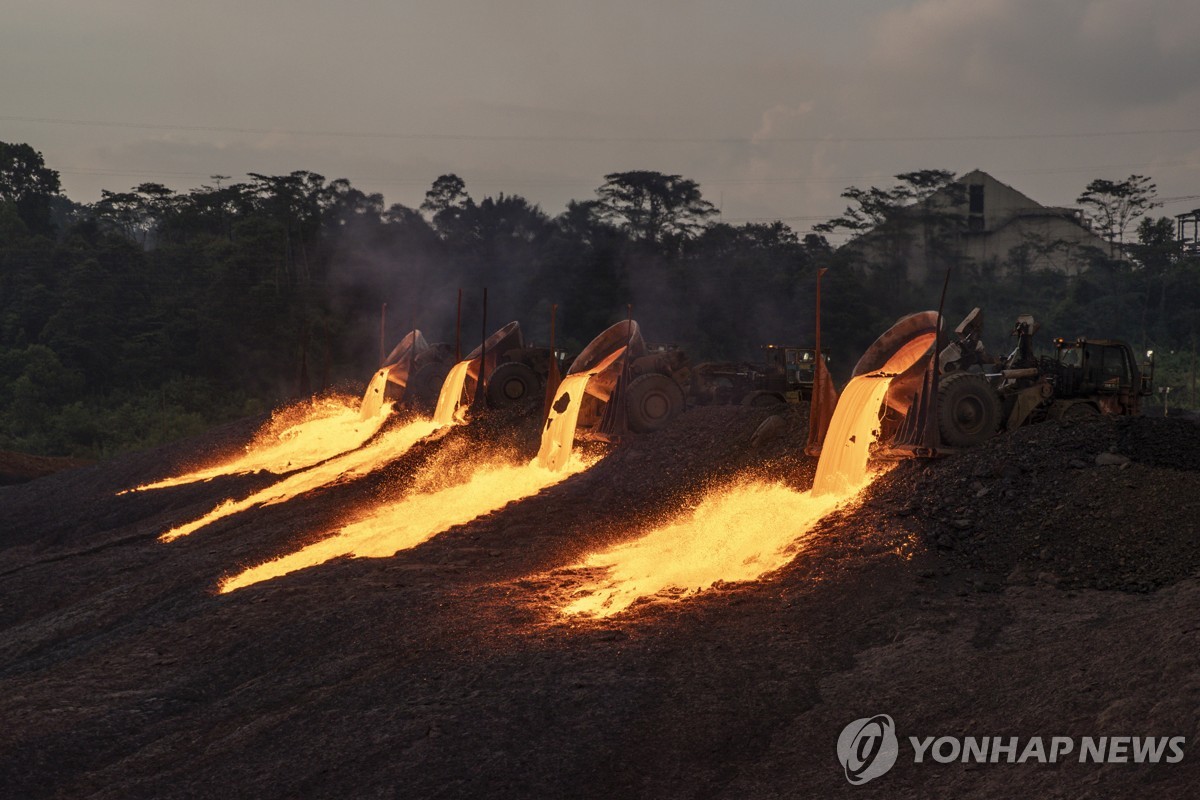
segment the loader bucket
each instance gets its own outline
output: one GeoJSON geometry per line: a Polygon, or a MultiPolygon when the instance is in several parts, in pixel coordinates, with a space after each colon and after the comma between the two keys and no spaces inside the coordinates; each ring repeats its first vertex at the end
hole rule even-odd
{"type": "Polygon", "coordinates": [[[904,352],[906,347],[912,347],[914,340],[923,335],[937,333],[937,312],[927,311],[908,315],[902,318],[880,336],[875,341],[864,353],[854,367],[853,376],[882,371],[897,373],[897,368],[906,356],[904,352]]]}
{"type": "Polygon", "coordinates": [[[401,340],[391,352],[370,381],[360,406],[360,418],[366,420],[378,414],[385,403],[391,401],[402,402],[405,397],[409,376],[415,362],[424,354],[429,351],[430,347],[419,330],[413,330],[401,340]]]}
{"type": "Polygon", "coordinates": [[[575,438],[610,440],[624,432],[623,387],[628,384],[629,362],[645,353],[645,344],[635,321],[629,320],[611,327],[595,338],[574,361],[556,391],[545,420],[537,462],[542,468],[558,471],[567,467],[575,438]]]}
{"type": "Polygon", "coordinates": [[[524,341],[519,321],[512,321],[490,335],[483,344],[470,352],[463,360],[473,362],[468,371],[469,378],[467,392],[473,397],[475,384],[479,377],[481,359],[486,362],[483,366],[483,375],[487,378],[510,351],[523,349],[524,341]]]}
{"type": "Polygon", "coordinates": [[[880,373],[894,375],[885,396],[876,456],[896,458],[936,455],[938,449],[936,417],[936,386],[935,353],[937,344],[938,314],[932,310],[903,317],[876,340],[867,350],[855,366],[853,376],[880,373]]]}
{"type": "Polygon", "coordinates": [[[623,390],[629,381],[628,366],[636,359],[646,354],[646,346],[636,321],[626,320],[613,325],[594,338],[573,362],[566,377],[592,373],[586,384],[585,396],[576,424],[577,438],[611,440],[628,432],[623,403],[623,390]]]}
{"type": "Polygon", "coordinates": [[[434,421],[443,425],[451,424],[459,410],[472,404],[476,396],[481,366],[485,377],[490,375],[508,352],[524,349],[524,341],[518,321],[513,321],[496,331],[451,369],[442,385],[434,413],[434,421]]]}

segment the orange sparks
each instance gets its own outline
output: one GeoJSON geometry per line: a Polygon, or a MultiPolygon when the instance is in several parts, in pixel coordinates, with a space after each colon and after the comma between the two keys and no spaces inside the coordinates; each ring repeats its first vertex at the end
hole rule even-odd
{"type": "Polygon", "coordinates": [[[331,397],[288,407],[275,412],[271,421],[259,431],[241,456],[221,464],[140,486],[128,491],[142,491],[210,480],[219,476],[265,471],[280,475],[302,469],[358,448],[378,432],[389,414],[383,413],[361,420],[355,399],[347,397],[331,397]]]}
{"type": "Polygon", "coordinates": [[[638,599],[676,588],[682,597],[709,588],[716,581],[749,581],[789,563],[813,525],[836,507],[841,497],[827,495],[819,497],[797,492],[780,484],[754,482],[738,484],[708,495],[691,513],[638,539],[586,557],[576,568],[601,569],[606,573],[564,608],[564,613],[610,616],[626,609],[638,599]]]}
{"type": "MultiPolygon", "coordinates": [[[[869,448],[878,436],[882,403],[893,372],[859,376],[851,381],[838,402],[824,443],[813,491],[800,493],[778,484],[744,483],[710,494],[690,514],[641,537],[589,556],[574,568],[603,570],[603,575],[584,586],[562,610],[569,615],[611,616],[628,608],[636,600],[675,590],[678,597],[696,594],[719,581],[752,581],[787,564],[820,520],[839,505],[853,501],[873,478],[867,465],[869,448]]],[[[900,372],[927,351],[931,340],[903,348],[886,366],[900,372]]]]}
{"type": "Polygon", "coordinates": [[[417,420],[383,434],[365,447],[346,453],[288,477],[241,500],[227,500],[200,519],[178,526],[162,534],[158,540],[168,542],[189,534],[211,523],[235,513],[258,506],[277,504],[339,480],[355,480],[403,454],[418,441],[433,432],[438,426],[427,420],[417,420]]]}
{"type": "MultiPolygon", "coordinates": [[[[552,471],[532,463],[521,466],[498,461],[485,461],[472,469],[464,482],[429,490],[424,485],[400,501],[386,504],[324,539],[298,551],[252,568],[222,581],[218,590],[223,593],[321,564],[339,556],[383,558],[414,547],[455,525],[460,525],[555,484],[591,465],[573,459],[562,471],[552,471]]],[[[439,482],[436,474],[418,478],[418,483],[439,482]]]]}

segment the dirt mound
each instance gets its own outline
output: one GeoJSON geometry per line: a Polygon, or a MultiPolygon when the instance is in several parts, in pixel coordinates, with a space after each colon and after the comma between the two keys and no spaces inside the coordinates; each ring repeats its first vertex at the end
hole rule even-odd
{"type": "Polygon", "coordinates": [[[1099,418],[1072,424],[1041,424],[993,439],[982,447],[934,462],[918,461],[900,464],[872,487],[867,504],[879,506],[920,534],[928,545],[958,564],[989,573],[994,581],[1016,583],[1041,580],[1066,586],[1147,591],[1192,575],[1200,568],[1200,539],[1192,535],[1200,506],[1200,425],[1183,419],[1099,418]]]}

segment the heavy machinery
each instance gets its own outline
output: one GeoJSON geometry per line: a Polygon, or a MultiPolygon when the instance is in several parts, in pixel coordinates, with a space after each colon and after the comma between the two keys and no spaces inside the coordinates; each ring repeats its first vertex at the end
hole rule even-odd
{"type": "Polygon", "coordinates": [[[938,373],[932,369],[933,339],[937,315],[930,311],[904,318],[870,347],[853,372],[855,376],[876,371],[891,353],[918,341],[930,356],[921,358],[893,380],[886,397],[879,440],[885,455],[932,455],[949,449],[976,446],[1001,430],[1010,431],[1027,424],[1048,420],[1072,419],[1102,414],[1139,415],[1141,398],[1152,392],[1153,363],[1139,364],[1127,342],[1104,339],[1056,339],[1053,356],[1035,356],[1032,339],[1039,327],[1031,315],[1019,316],[1012,332],[1018,343],[1007,356],[991,356],[980,340],[983,316],[977,307],[963,320],[938,356],[938,373]]]}
{"type": "MultiPolygon", "coordinates": [[[[601,333],[574,359],[566,373],[567,379],[588,374],[584,394],[580,401],[575,429],[578,439],[614,440],[628,431],[643,433],[658,431],[686,409],[685,394],[681,384],[687,375],[687,357],[683,351],[671,345],[646,344],[636,321],[628,320],[617,323],[601,333]]],[[[560,390],[551,413],[562,413],[565,408],[558,408],[563,398],[560,390]]]]}
{"type": "Polygon", "coordinates": [[[786,403],[794,404],[811,399],[814,383],[816,350],[793,346],[763,345],[764,360],[760,364],[710,362],[697,365],[690,373],[688,400],[699,405],[722,404],[740,404],[754,406],[768,406],[786,403]]]}
{"type": "MultiPolygon", "coordinates": [[[[513,321],[496,331],[462,360],[469,362],[462,388],[466,404],[473,403],[477,395],[478,383],[481,368],[484,375],[484,398],[488,407],[500,408],[541,401],[552,365],[561,371],[566,361],[566,352],[525,343],[519,322],[513,321]]],[[[432,410],[441,387],[453,364],[451,359],[431,365],[428,385],[437,387],[430,396],[423,395],[421,399],[426,405],[417,406],[422,410],[432,410]]]]}
{"type": "MultiPolygon", "coordinates": [[[[364,399],[364,415],[377,412],[384,402],[394,402],[428,414],[434,410],[444,381],[455,361],[453,345],[442,343],[428,344],[419,331],[414,331],[403,338],[376,373],[364,399]]],[[[540,399],[550,370],[551,359],[556,359],[561,369],[567,355],[560,351],[552,353],[550,348],[526,344],[518,322],[513,321],[496,331],[463,359],[476,362],[484,357],[485,394],[488,407],[505,407],[540,399]]],[[[467,402],[473,402],[480,364],[476,363],[469,368],[466,385],[467,402]]]]}
{"type": "Polygon", "coordinates": [[[556,361],[557,371],[561,373],[568,360],[567,352],[519,342],[498,354],[499,358],[485,382],[486,397],[489,407],[498,408],[512,406],[541,399],[552,363],[556,361]]]}
{"type": "Polygon", "coordinates": [[[441,382],[453,359],[452,349],[446,344],[428,344],[419,330],[413,330],[402,339],[386,358],[369,383],[360,407],[360,416],[365,419],[378,414],[385,403],[392,402],[418,408],[436,401],[441,382]]]}
{"type": "Polygon", "coordinates": [[[976,307],[955,330],[955,337],[940,354],[942,376],[939,381],[937,417],[941,442],[952,447],[974,446],[999,430],[1012,430],[1025,424],[1098,415],[1139,415],[1141,397],[1151,394],[1153,363],[1139,364],[1130,346],[1123,341],[1104,339],[1055,339],[1053,356],[1034,356],[1032,339],[1039,327],[1031,315],[1019,316],[1011,334],[1018,341],[1011,354],[993,359],[979,339],[982,314],[976,307]]]}
{"type": "Polygon", "coordinates": [[[643,433],[659,430],[686,408],[686,395],[683,385],[689,374],[689,361],[685,351],[673,344],[646,343],[644,354],[633,356],[629,362],[628,384],[622,388],[628,427],[635,432],[643,433]]]}
{"type": "Polygon", "coordinates": [[[1050,376],[1055,387],[1055,402],[1047,412],[1051,418],[1087,416],[1095,414],[1140,415],[1141,398],[1153,393],[1153,361],[1148,360],[1139,364],[1130,345],[1118,340],[1080,338],[1072,341],[1060,338],[1055,340],[1055,359],[1043,364],[1043,373],[1050,376]]]}

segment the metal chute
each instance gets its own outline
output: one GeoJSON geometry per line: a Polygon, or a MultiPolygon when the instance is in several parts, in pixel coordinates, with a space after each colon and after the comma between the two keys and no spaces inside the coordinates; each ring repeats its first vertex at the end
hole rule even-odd
{"type": "Polygon", "coordinates": [[[370,381],[360,406],[360,418],[365,420],[379,414],[385,402],[402,402],[406,399],[411,376],[418,370],[418,359],[423,361],[426,354],[430,352],[431,348],[420,331],[414,329],[402,339],[385,359],[370,381]]]}
{"type": "Polygon", "coordinates": [[[935,359],[938,340],[939,317],[937,312],[925,311],[902,317],[867,349],[854,368],[853,377],[877,373],[893,376],[884,399],[878,441],[878,455],[894,457],[934,456],[939,448],[937,421],[937,367],[935,359]]]}
{"type": "Polygon", "coordinates": [[[471,398],[476,397],[478,382],[482,373],[486,389],[487,382],[499,364],[507,360],[514,351],[524,350],[525,346],[519,321],[512,321],[491,334],[484,342],[462,359],[472,363],[467,372],[466,394],[471,398]]]}
{"type": "MultiPolygon", "coordinates": [[[[628,424],[623,403],[625,392],[631,380],[630,369],[632,362],[646,354],[646,346],[637,321],[625,320],[610,327],[594,338],[572,363],[563,382],[563,387],[572,376],[588,376],[578,410],[576,433],[577,438],[611,440],[628,432],[628,424]]],[[[548,427],[555,415],[566,409],[566,403],[560,386],[559,395],[551,406],[547,421],[548,427]]],[[[572,385],[579,385],[583,381],[573,381],[572,385]]]]}

